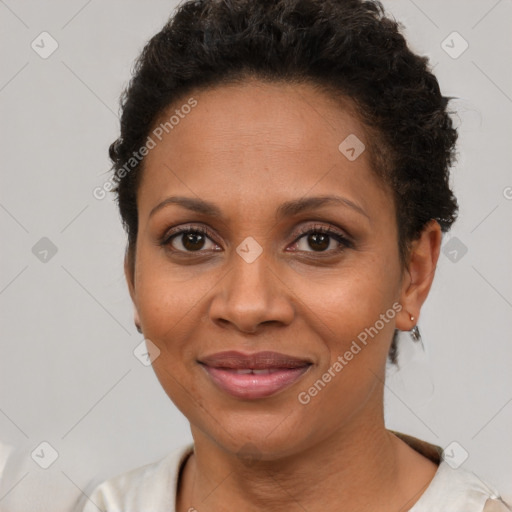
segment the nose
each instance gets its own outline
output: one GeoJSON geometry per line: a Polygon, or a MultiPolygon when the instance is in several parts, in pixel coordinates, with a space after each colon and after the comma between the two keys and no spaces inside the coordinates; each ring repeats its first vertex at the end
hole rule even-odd
{"type": "Polygon", "coordinates": [[[274,324],[278,326],[288,325],[292,322],[295,310],[293,306],[293,294],[280,274],[278,268],[262,254],[254,261],[247,262],[234,251],[230,266],[230,270],[218,284],[218,287],[210,304],[210,317],[215,323],[224,327],[229,325],[244,333],[256,334],[264,324],[274,324]]]}

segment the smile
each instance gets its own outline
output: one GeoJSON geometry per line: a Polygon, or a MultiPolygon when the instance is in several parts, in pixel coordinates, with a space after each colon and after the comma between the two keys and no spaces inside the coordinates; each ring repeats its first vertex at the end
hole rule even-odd
{"type": "Polygon", "coordinates": [[[214,385],[230,395],[241,399],[256,399],[268,397],[276,394],[291,386],[301,378],[312,365],[311,361],[273,352],[261,352],[253,354],[244,354],[234,351],[228,351],[208,356],[198,361],[214,385]]]}

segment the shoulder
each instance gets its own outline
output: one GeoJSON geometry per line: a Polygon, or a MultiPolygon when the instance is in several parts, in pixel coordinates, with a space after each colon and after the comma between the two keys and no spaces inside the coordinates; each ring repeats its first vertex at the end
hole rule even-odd
{"type": "Polygon", "coordinates": [[[89,497],[82,512],[154,512],[164,510],[174,511],[179,470],[182,464],[193,451],[193,443],[183,446],[172,452],[164,458],[153,463],[142,466],[107,480],[95,488],[89,497]]]}
{"type": "Polygon", "coordinates": [[[451,454],[446,454],[441,447],[409,435],[391,430],[390,432],[399,438],[416,451],[436,464],[438,468],[433,478],[419,499],[408,512],[512,512],[512,506],[504,502],[496,488],[473,472],[459,467],[455,468],[450,464],[451,454]]]}
{"type": "Polygon", "coordinates": [[[439,465],[437,472],[422,496],[410,510],[410,512],[444,512],[448,510],[452,512],[508,512],[512,510],[501,498],[496,488],[479,477],[473,472],[461,468],[453,469],[444,459],[439,465]]]}

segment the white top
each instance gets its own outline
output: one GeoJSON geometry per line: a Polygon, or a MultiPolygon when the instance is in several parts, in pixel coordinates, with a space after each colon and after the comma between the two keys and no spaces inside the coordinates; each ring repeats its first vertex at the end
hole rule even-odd
{"type": "MultiPolygon", "coordinates": [[[[179,470],[194,449],[192,442],[180,448],[157,462],[140,467],[105,481],[94,490],[83,508],[83,512],[175,512],[179,470]]],[[[443,450],[439,447],[413,437],[395,432],[392,432],[413,448],[438,464],[438,470],[427,488],[409,512],[508,512],[512,509],[503,502],[495,488],[484,482],[472,472],[459,468],[454,470],[441,456],[443,450]]]]}

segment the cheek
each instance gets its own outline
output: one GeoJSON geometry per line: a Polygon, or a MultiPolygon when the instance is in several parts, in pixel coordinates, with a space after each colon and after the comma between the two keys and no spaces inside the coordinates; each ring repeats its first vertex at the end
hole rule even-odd
{"type": "Polygon", "coordinates": [[[305,311],[311,321],[309,327],[314,330],[322,341],[323,358],[317,372],[308,379],[302,388],[299,400],[308,401],[307,410],[310,418],[325,416],[325,411],[330,410],[330,418],[320,427],[327,431],[334,425],[340,425],[366,406],[384,378],[385,365],[394,329],[394,321],[397,304],[395,300],[396,280],[391,268],[385,280],[380,273],[376,264],[351,269],[341,273],[327,285],[315,287],[315,291],[304,295],[305,311]]]}
{"type": "Polygon", "coordinates": [[[353,335],[373,323],[392,306],[398,296],[398,268],[396,264],[370,255],[362,257],[350,265],[343,266],[327,275],[312,277],[303,276],[299,279],[295,279],[294,292],[307,307],[304,314],[317,317],[325,326],[330,327],[333,335],[340,334],[353,335]]]}
{"type": "Polygon", "coordinates": [[[326,372],[325,379],[329,381],[328,390],[320,392],[323,396],[316,402],[326,404],[330,399],[339,404],[339,396],[343,395],[343,407],[340,403],[340,414],[346,414],[359,403],[363,403],[371,393],[376,381],[376,374],[382,377],[394,329],[396,310],[400,307],[397,301],[398,285],[398,263],[375,257],[361,257],[355,265],[345,267],[325,280],[317,280],[314,287],[304,282],[300,293],[306,306],[304,313],[312,322],[309,327],[317,331],[318,337],[323,340],[322,349],[324,356],[317,375],[309,384],[314,385],[326,372]]]}
{"type": "Polygon", "coordinates": [[[199,272],[197,266],[180,266],[169,263],[159,250],[142,248],[136,271],[136,278],[137,308],[143,325],[147,333],[152,335],[157,339],[163,340],[171,336],[175,329],[183,332],[184,327],[197,315],[197,311],[201,306],[201,302],[211,288],[211,275],[207,271],[199,272]]]}
{"type": "Polygon", "coordinates": [[[137,293],[137,306],[146,338],[156,345],[160,351],[159,355],[152,363],[153,369],[163,389],[179,409],[189,418],[194,412],[194,408],[200,405],[201,395],[192,376],[196,364],[193,344],[194,334],[199,328],[199,320],[198,313],[201,307],[201,300],[211,287],[204,278],[192,279],[172,266],[156,259],[151,260],[146,258],[143,265],[139,265],[136,287],[137,293]]]}

